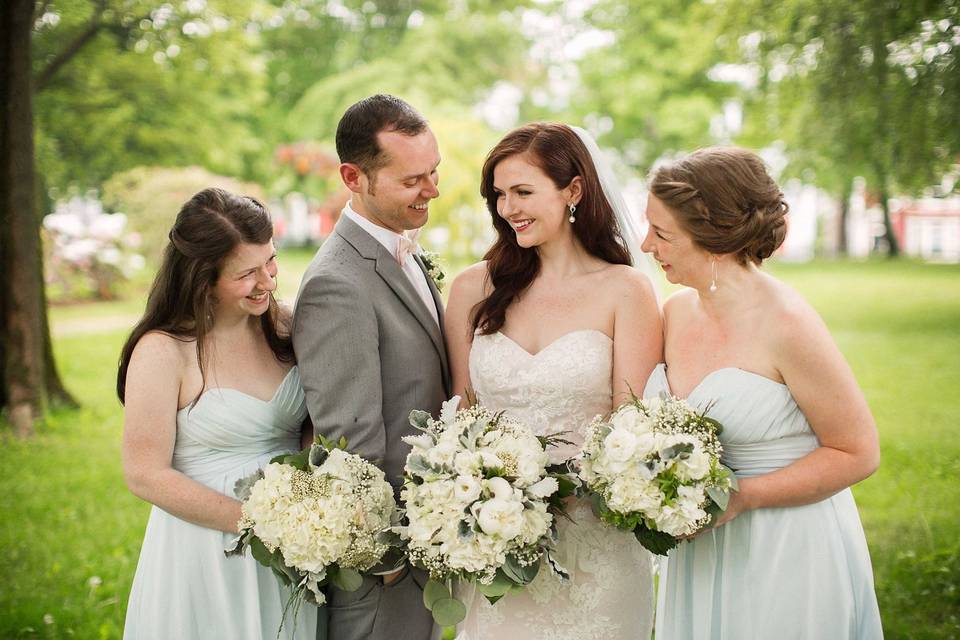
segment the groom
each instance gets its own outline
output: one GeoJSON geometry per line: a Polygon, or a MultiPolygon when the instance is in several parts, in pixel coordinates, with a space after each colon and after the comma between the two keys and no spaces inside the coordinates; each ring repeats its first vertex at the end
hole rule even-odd
{"type": "MultiPolygon", "coordinates": [[[[416,243],[408,237],[427,222],[429,202],[439,195],[437,168],[440,158],[436,140],[425,119],[403,100],[389,95],[374,95],[349,107],[340,121],[335,136],[342,180],[352,194],[332,234],[323,244],[304,275],[294,313],[293,341],[314,432],[335,440],[344,435],[349,449],[381,467],[398,494],[408,446],[400,438],[415,433],[407,418],[412,409],[423,409],[436,415],[449,393],[449,372],[442,332],[442,304],[438,291],[416,253],[416,243]]],[[[407,566],[397,572],[386,566],[384,574],[366,577],[358,591],[344,592],[332,587],[328,595],[326,635],[321,627],[318,635],[333,640],[374,639],[429,640],[432,628],[431,614],[423,607],[424,574],[407,566]]]]}

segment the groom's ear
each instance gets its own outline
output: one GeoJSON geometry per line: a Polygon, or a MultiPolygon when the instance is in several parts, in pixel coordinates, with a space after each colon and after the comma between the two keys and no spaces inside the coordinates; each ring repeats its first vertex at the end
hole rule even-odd
{"type": "Polygon", "coordinates": [[[342,181],[350,191],[359,193],[363,191],[361,183],[363,173],[358,165],[351,163],[342,163],[339,167],[340,176],[342,181]]]}

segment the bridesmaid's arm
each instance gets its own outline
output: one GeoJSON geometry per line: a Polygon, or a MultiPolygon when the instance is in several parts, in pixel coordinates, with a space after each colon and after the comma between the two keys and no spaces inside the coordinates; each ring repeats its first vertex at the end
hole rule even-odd
{"type": "Polygon", "coordinates": [[[444,316],[446,344],[451,371],[453,393],[461,396],[460,407],[469,406],[468,398],[475,398],[469,375],[469,358],[473,337],[473,330],[471,320],[471,311],[484,298],[485,284],[487,273],[486,262],[471,265],[453,280],[444,316]]]}
{"type": "Polygon", "coordinates": [[[632,393],[642,397],[646,383],[656,364],[662,361],[663,343],[662,318],[652,285],[647,277],[635,269],[625,268],[623,285],[616,291],[619,299],[615,314],[612,382],[614,407],[630,399],[632,393]]]}
{"type": "Polygon", "coordinates": [[[236,534],[241,513],[239,501],[211,489],[191,479],[171,466],[176,436],[176,417],[183,363],[181,353],[175,339],[158,333],[150,333],[141,338],[132,354],[127,374],[126,384],[122,456],[125,480],[132,493],[177,517],[201,526],[236,534]]]}
{"type": "Polygon", "coordinates": [[[779,355],[778,368],[791,393],[819,439],[821,446],[802,458],[782,469],[762,476],[740,479],[740,491],[731,502],[734,512],[718,518],[718,525],[749,509],[796,506],[818,502],[870,476],[878,468],[880,457],[877,429],[873,417],[850,369],[819,316],[805,301],[799,300],[790,312],[779,315],[773,347],[779,355]]]}

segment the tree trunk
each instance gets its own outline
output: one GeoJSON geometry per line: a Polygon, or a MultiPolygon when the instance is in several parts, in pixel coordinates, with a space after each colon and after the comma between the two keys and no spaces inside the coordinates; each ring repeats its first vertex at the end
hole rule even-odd
{"type": "Polygon", "coordinates": [[[892,224],[889,208],[891,166],[893,167],[894,155],[889,113],[891,97],[888,80],[890,62],[887,45],[887,29],[892,16],[887,14],[887,4],[882,4],[873,12],[871,48],[873,56],[872,65],[875,77],[877,104],[876,127],[875,131],[877,140],[875,146],[874,163],[885,231],[884,236],[887,243],[889,257],[897,257],[899,253],[899,245],[892,224]]]}
{"type": "Polygon", "coordinates": [[[0,102],[3,106],[0,142],[0,243],[3,247],[0,263],[0,285],[3,291],[0,301],[3,360],[0,383],[3,402],[17,435],[28,436],[33,433],[34,420],[45,410],[50,385],[62,391],[62,385],[52,362],[47,366],[49,339],[44,295],[42,258],[34,189],[35,184],[31,72],[31,38],[34,4],[31,0],[6,0],[0,10],[0,33],[5,34],[0,44],[0,102]]]}
{"type": "Polygon", "coordinates": [[[837,254],[842,257],[848,256],[848,247],[847,224],[849,216],[850,204],[850,200],[852,196],[852,180],[846,180],[841,190],[840,199],[837,244],[837,254]]]}

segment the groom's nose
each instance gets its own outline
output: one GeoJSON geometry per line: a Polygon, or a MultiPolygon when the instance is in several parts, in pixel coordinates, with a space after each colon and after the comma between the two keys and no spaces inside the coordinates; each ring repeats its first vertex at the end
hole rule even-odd
{"type": "Polygon", "coordinates": [[[435,198],[439,196],[438,181],[432,177],[428,177],[426,181],[426,185],[422,191],[422,195],[427,198],[435,198]]]}

